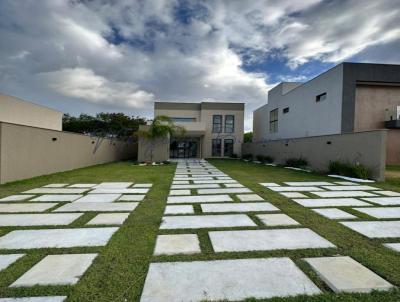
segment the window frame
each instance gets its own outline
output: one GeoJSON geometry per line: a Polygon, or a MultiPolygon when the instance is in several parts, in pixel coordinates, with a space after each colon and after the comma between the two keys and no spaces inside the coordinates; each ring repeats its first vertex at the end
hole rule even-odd
{"type": "Polygon", "coordinates": [[[285,114],[289,113],[289,109],[290,111],[289,107],[287,107],[282,110],[283,114],[285,114]]]}
{"type": "Polygon", "coordinates": [[[230,138],[231,139],[224,139],[224,151],[223,156],[225,157],[229,157],[233,155],[234,153],[234,139],[230,138]],[[227,141],[230,141],[231,147],[231,153],[227,155],[226,149],[227,143],[227,141]]]}
{"type": "Polygon", "coordinates": [[[212,139],[212,145],[211,143],[212,150],[212,154],[211,152],[212,157],[221,157],[222,155],[222,140],[219,138],[214,138],[216,139],[212,139]],[[220,152],[215,152],[214,153],[215,149],[216,148],[217,151],[218,149],[219,148],[219,151],[220,152]],[[214,146],[218,146],[218,144],[215,144],[215,142],[219,142],[219,145],[219,147],[214,146]]]}
{"type": "Polygon", "coordinates": [[[272,110],[271,109],[269,119],[270,117],[269,124],[269,133],[276,133],[278,132],[278,128],[279,112],[279,108],[276,108],[272,110]]]}
{"type": "Polygon", "coordinates": [[[223,120],[223,116],[221,115],[213,115],[212,122],[212,133],[222,133],[223,120]],[[219,123],[215,123],[217,122],[215,121],[218,116],[220,118],[220,122],[219,123]],[[219,125],[219,129],[215,128],[219,125]],[[220,131],[217,131],[218,130],[220,131]]]}
{"type": "Polygon", "coordinates": [[[322,102],[326,100],[327,98],[327,92],[323,92],[325,93],[322,93],[316,96],[316,102],[319,103],[317,102],[322,102]]]}
{"type": "Polygon", "coordinates": [[[227,133],[234,133],[235,131],[235,116],[233,115],[225,115],[224,126],[224,132],[227,133]],[[229,117],[233,118],[231,119],[232,123],[230,126],[229,124],[231,131],[227,131],[227,125],[228,117],[229,117]]]}

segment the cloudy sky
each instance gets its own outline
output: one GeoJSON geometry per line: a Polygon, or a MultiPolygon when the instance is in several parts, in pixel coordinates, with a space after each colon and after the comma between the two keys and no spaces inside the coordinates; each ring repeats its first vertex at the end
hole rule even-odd
{"type": "Polygon", "coordinates": [[[12,95],[73,114],[109,111],[152,117],[153,101],[226,101],[246,103],[246,130],[251,128],[251,111],[267,102],[267,90],[281,81],[305,81],[343,61],[400,63],[400,0],[300,0],[108,0],[0,0],[0,92],[12,95]]]}

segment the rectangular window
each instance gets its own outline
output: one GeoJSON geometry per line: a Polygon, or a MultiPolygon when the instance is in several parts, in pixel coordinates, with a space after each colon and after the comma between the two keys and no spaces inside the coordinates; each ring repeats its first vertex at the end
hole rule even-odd
{"type": "Polygon", "coordinates": [[[270,133],[276,133],[278,130],[278,108],[271,111],[270,112],[270,133]]]}
{"type": "Polygon", "coordinates": [[[222,131],[222,115],[213,115],[213,125],[212,132],[215,133],[221,133],[222,131]]]}
{"type": "Polygon", "coordinates": [[[221,139],[212,139],[212,156],[215,157],[220,157],[221,155],[221,139]]]}
{"type": "Polygon", "coordinates": [[[226,115],[225,118],[225,133],[234,133],[234,115],[226,115]]]}
{"type": "Polygon", "coordinates": [[[233,149],[234,143],[233,139],[224,139],[224,157],[231,157],[233,154],[233,149]]]}
{"type": "Polygon", "coordinates": [[[183,117],[173,117],[171,118],[173,122],[183,123],[190,122],[196,122],[196,118],[191,118],[187,117],[189,118],[183,117]]]}
{"type": "Polygon", "coordinates": [[[320,102],[326,100],[327,96],[327,95],[326,91],[325,93],[323,93],[319,95],[316,96],[316,102],[320,102]]]}
{"type": "Polygon", "coordinates": [[[283,113],[285,114],[289,112],[289,107],[287,107],[283,109],[283,113]]]}

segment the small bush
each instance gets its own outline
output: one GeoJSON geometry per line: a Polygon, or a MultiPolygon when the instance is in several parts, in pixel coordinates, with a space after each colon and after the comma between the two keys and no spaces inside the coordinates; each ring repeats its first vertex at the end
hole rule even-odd
{"type": "Polygon", "coordinates": [[[307,167],[308,163],[308,162],[305,158],[301,157],[299,158],[288,158],[285,163],[286,165],[287,166],[292,167],[303,168],[307,167]]]}
{"type": "Polygon", "coordinates": [[[263,163],[271,163],[275,160],[270,156],[258,155],[256,157],[258,161],[262,162],[263,163]]]}
{"type": "Polygon", "coordinates": [[[357,178],[366,179],[371,177],[371,172],[368,168],[361,164],[355,164],[345,163],[338,161],[331,161],[329,164],[329,172],[334,174],[357,178]]]}
{"type": "Polygon", "coordinates": [[[243,154],[242,157],[242,159],[248,160],[252,160],[253,159],[253,155],[251,154],[243,154]]]}

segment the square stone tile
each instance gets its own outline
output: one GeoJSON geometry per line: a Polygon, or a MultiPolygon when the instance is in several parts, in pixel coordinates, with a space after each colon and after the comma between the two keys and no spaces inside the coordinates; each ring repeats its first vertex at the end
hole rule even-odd
{"type": "Polygon", "coordinates": [[[194,214],[194,209],[192,205],[170,205],[166,206],[164,214],[166,215],[171,214],[194,214]]]}
{"type": "Polygon", "coordinates": [[[276,183],[271,183],[271,182],[269,183],[258,183],[261,185],[265,187],[272,187],[274,186],[278,187],[282,186],[276,183]]]}
{"type": "Polygon", "coordinates": [[[252,193],[252,191],[250,189],[246,188],[223,188],[219,189],[199,189],[197,190],[198,194],[202,195],[207,194],[226,194],[245,193],[252,193]]]}
{"type": "Polygon", "coordinates": [[[309,192],[312,194],[316,195],[320,197],[327,198],[331,198],[350,197],[363,197],[376,196],[376,195],[369,192],[359,191],[327,191],[329,192],[323,191],[325,192],[309,192]]]}
{"type": "Polygon", "coordinates": [[[188,181],[181,181],[177,180],[172,182],[173,185],[177,185],[190,184],[190,182],[188,181]]]}
{"type": "Polygon", "coordinates": [[[186,203],[199,203],[220,202],[231,202],[234,200],[228,195],[210,195],[206,196],[169,196],[167,200],[168,205],[169,204],[186,203]]]}
{"type": "Polygon", "coordinates": [[[19,259],[25,255],[26,254],[3,254],[5,255],[0,255],[0,272],[8,267],[19,259]]]}
{"type": "Polygon", "coordinates": [[[240,301],[251,298],[258,299],[265,299],[275,297],[284,297],[300,295],[310,295],[319,294],[320,290],[307,277],[289,258],[266,258],[262,259],[245,259],[183,262],[152,263],[149,268],[140,302],[178,302],[225,301],[240,301]]]}
{"type": "Polygon", "coordinates": [[[46,188],[62,188],[67,186],[69,184],[61,183],[55,183],[53,184],[49,184],[42,187],[46,188]]]}
{"type": "Polygon", "coordinates": [[[148,193],[149,189],[147,188],[131,188],[123,189],[125,188],[118,189],[120,188],[110,189],[103,189],[99,188],[89,192],[87,193],[92,194],[144,194],[148,193]]]}
{"type": "Polygon", "coordinates": [[[383,245],[397,252],[400,252],[400,243],[387,243],[383,245]]]}
{"type": "Polygon", "coordinates": [[[88,225],[122,225],[129,215],[129,213],[107,213],[103,214],[99,214],[97,215],[86,224],[88,225]]]}
{"type": "Polygon", "coordinates": [[[375,198],[361,198],[364,200],[377,204],[385,206],[386,205],[400,205],[400,197],[379,197],[375,198]]]}
{"type": "Polygon", "coordinates": [[[47,213],[45,214],[0,214],[0,226],[37,226],[60,225],[67,225],[71,223],[84,214],[78,213],[66,213],[60,214],[62,213],[57,214],[53,213],[47,213]]]}
{"type": "Polygon", "coordinates": [[[332,219],[336,219],[334,220],[341,219],[357,219],[357,217],[344,211],[340,209],[334,208],[329,208],[327,209],[311,209],[315,212],[327,218],[332,219]]]}
{"type": "Polygon", "coordinates": [[[121,189],[130,187],[133,183],[131,182],[103,182],[98,185],[97,185],[93,188],[110,189],[121,189]]]}
{"type": "Polygon", "coordinates": [[[214,183],[212,184],[198,184],[180,185],[171,185],[171,189],[191,189],[208,188],[220,188],[220,185],[218,184],[214,184],[214,183]]]}
{"type": "Polygon", "coordinates": [[[0,202],[4,202],[17,201],[21,201],[29,199],[35,196],[36,195],[12,195],[0,199],[0,202]]]}
{"type": "Polygon", "coordinates": [[[237,183],[227,183],[223,185],[227,188],[243,188],[245,187],[241,184],[237,183]]]}
{"type": "Polygon", "coordinates": [[[179,196],[186,195],[191,195],[191,190],[187,189],[183,189],[181,190],[170,190],[169,195],[181,195],[179,196]]]}
{"type": "Polygon", "coordinates": [[[79,183],[77,184],[73,184],[67,187],[70,188],[92,188],[98,184],[84,183],[79,183]]]}
{"type": "Polygon", "coordinates": [[[57,203],[11,203],[9,204],[0,204],[0,213],[4,213],[35,212],[42,212],[47,210],[57,205],[57,203]]]}
{"type": "Polygon", "coordinates": [[[87,189],[89,188],[35,188],[37,189],[32,189],[21,193],[28,194],[81,194],[89,190],[87,189]]]}
{"type": "Polygon", "coordinates": [[[151,183],[137,183],[139,184],[135,184],[131,187],[134,188],[150,188],[154,185],[151,183]]]}
{"type": "Polygon", "coordinates": [[[255,215],[267,226],[283,226],[300,225],[297,221],[285,214],[258,214],[260,215],[255,215]]]}
{"type": "Polygon", "coordinates": [[[0,302],[64,302],[67,297],[68,296],[44,296],[40,297],[31,297],[11,298],[0,298],[0,302]]]}
{"type": "Polygon", "coordinates": [[[337,247],[308,228],[293,228],[291,229],[250,230],[226,231],[215,231],[209,232],[209,236],[212,243],[213,248],[215,252],[233,252],[256,251],[263,251],[284,249],[289,250],[315,248],[333,248],[337,247]]]}
{"type": "Polygon", "coordinates": [[[13,287],[28,287],[38,285],[75,285],[92,263],[97,254],[63,254],[61,255],[48,255],[19,278],[10,286],[13,287]]]}
{"type": "Polygon", "coordinates": [[[145,195],[123,195],[117,200],[120,201],[142,201],[145,197],[145,195]]]}
{"type": "Polygon", "coordinates": [[[103,203],[108,203],[116,201],[117,199],[121,197],[121,194],[89,194],[82,197],[75,201],[77,203],[89,203],[93,202],[100,203],[105,202],[103,203]]]}
{"type": "Polygon", "coordinates": [[[1,237],[0,238],[0,249],[26,249],[49,248],[66,248],[92,246],[103,246],[107,244],[111,237],[118,229],[118,227],[104,227],[102,228],[83,228],[61,229],[51,229],[29,230],[18,230],[12,231],[1,237]]]}
{"type": "Polygon", "coordinates": [[[271,187],[267,187],[267,188],[276,192],[305,192],[318,191],[322,191],[324,190],[318,187],[312,186],[270,186],[271,187]]]}
{"type": "Polygon", "coordinates": [[[160,229],[188,229],[211,228],[238,227],[251,226],[257,226],[247,215],[241,214],[230,214],[228,215],[206,215],[174,216],[164,216],[161,224],[160,229]]]}
{"type": "Polygon", "coordinates": [[[239,200],[244,202],[249,201],[264,201],[264,199],[260,196],[256,194],[239,194],[237,195],[236,195],[239,200]]]}
{"type": "Polygon", "coordinates": [[[309,197],[299,192],[284,192],[280,193],[280,194],[288,198],[307,198],[309,197]]]}
{"type": "Polygon", "coordinates": [[[232,212],[258,212],[281,211],[271,204],[267,202],[258,202],[256,203],[219,203],[205,204],[201,204],[202,211],[208,213],[232,212]]]}
{"type": "Polygon", "coordinates": [[[66,194],[46,194],[37,197],[29,201],[33,201],[38,202],[38,201],[43,202],[55,201],[60,202],[70,202],[74,201],[83,196],[84,195],[78,194],[74,194],[70,195],[66,194]]]}
{"type": "Polygon", "coordinates": [[[329,186],[321,186],[325,189],[333,191],[361,191],[376,190],[380,190],[380,189],[375,187],[364,185],[357,185],[349,186],[351,185],[339,186],[335,186],[331,185],[329,186]]]}
{"type": "Polygon", "coordinates": [[[391,238],[400,237],[400,221],[354,221],[349,222],[340,222],[340,223],[353,230],[369,238],[391,238]]]}
{"type": "Polygon", "coordinates": [[[378,219],[387,219],[400,218],[400,207],[371,207],[367,208],[353,208],[356,210],[363,213],[378,219]]]}
{"type": "Polygon", "coordinates": [[[293,199],[293,201],[305,207],[328,207],[349,206],[371,206],[370,204],[354,198],[321,198],[311,199],[307,198],[309,199],[293,199]]]}
{"type": "Polygon", "coordinates": [[[120,202],[106,203],[91,202],[87,203],[73,203],[67,204],[56,209],[54,212],[110,212],[130,212],[134,210],[138,206],[139,202],[120,202]]]}
{"type": "Polygon", "coordinates": [[[157,237],[154,255],[165,255],[186,254],[190,254],[201,253],[200,244],[199,240],[196,234],[178,234],[176,235],[158,235],[157,237]]]}
{"type": "Polygon", "coordinates": [[[332,183],[321,181],[308,181],[304,182],[284,182],[286,185],[291,186],[328,186],[333,185],[332,183]]]}
{"type": "Polygon", "coordinates": [[[372,193],[386,196],[393,197],[400,197],[400,192],[390,191],[373,191],[372,193]]]}
{"type": "Polygon", "coordinates": [[[336,293],[343,292],[356,292],[367,293],[376,290],[390,290],[393,286],[385,280],[367,268],[348,256],[342,256],[340,257],[330,257],[308,258],[304,259],[327,285],[336,293]]]}

